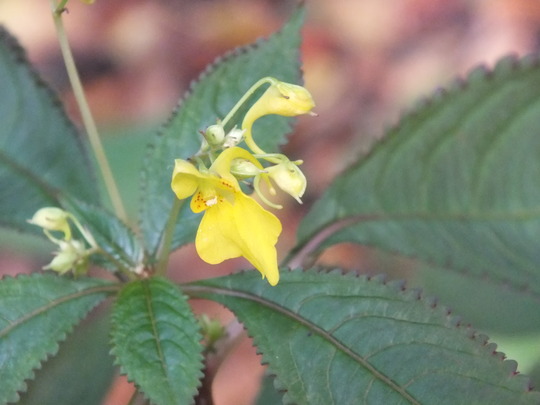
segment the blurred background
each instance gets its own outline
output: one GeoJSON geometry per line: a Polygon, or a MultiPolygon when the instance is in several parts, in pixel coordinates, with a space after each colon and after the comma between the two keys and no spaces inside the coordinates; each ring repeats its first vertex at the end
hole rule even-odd
{"type": "MultiPolygon", "coordinates": [[[[279,215],[286,226],[279,247],[283,255],[293,245],[296,226],[304,213],[336,175],[361,155],[417,101],[450,83],[456,77],[464,77],[469,70],[479,64],[491,66],[501,57],[510,53],[521,55],[537,51],[540,44],[540,2],[525,0],[308,0],[302,52],[306,87],[311,91],[317,104],[318,117],[300,117],[286,150],[291,159],[304,159],[303,170],[308,178],[308,189],[302,207],[290,201],[279,215]]],[[[286,20],[298,2],[289,0],[98,0],[91,6],[71,0],[64,18],[67,30],[94,115],[103,134],[108,153],[131,212],[136,213],[138,174],[147,143],[206,65],[231,48],[248,44],[277,30],[286,20]]],[[[37,70],[58,93],[71,117],[78,123],[79,118],[68,83],[50,15],[50,3],[45,0],[0,0],[0,23],[19,39],[37,70]]],[[[248,338],[243,338],[225,363],[214,384],[216,405],[246,405],[254,403],[264,369],[248,338]]],[[[369,273],[386,272],[392,277],[408,277],[415,266],[412,261],[387,256],[373,249],[350,245],[341,245],[329,249],[320,259],[321,263],[369,273]]],[[[0,235],[0,275],[36,271],[50,261],[51,247],[48,243],[5,232],[0,235]],[[33,253],[31,257],[24,255],[29,246],[33,253]]],[[[171,263],[171,276],[178,282],[224,274],[247,266],[242,260],[233,260],[219,266],[204,265],[189,245],[175,253],[171,263]]],[[[127,403],[134,388],[122,377],[116,376],[102,403],[109,405],[127,403]]],[[[233,316],[217,305],[194,301],[194,308],[228,322],[233,316]]],[[[520,369],[527,368],[526,354],[520,369]]],[[[513,351],[509,343],[502,351],[513,351]]]]}

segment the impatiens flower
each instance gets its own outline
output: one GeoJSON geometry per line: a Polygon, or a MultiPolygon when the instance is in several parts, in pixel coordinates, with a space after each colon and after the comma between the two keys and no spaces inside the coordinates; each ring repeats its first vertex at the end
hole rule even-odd
{"type": "Polygon", "coordinates": [[[260,117],[271,114],[275,114],[285,116],[295,116],[310,113],[315,106],[315,104],[310,93],[304,87],[293,84],[282,82],[273,78],[268,78],[271,82],[270,86],[257,101],[253,104],[244,117],[242,125],[242,129],[246,130],[245,137],[245,142],[254,153],[262,154],[266,153],[257,146],[252,137],[251,130],[254,122],[260,117]]]}
{"type": "Polygon", "coordinates": [[[59,231],[64,233],[64,239],[69,240],[71,239],[71,230],[68,222],[69,214],[65,211],[56,207],[45,207],[38,210],[28,222],[29,223],[40,227],[47,231],[59,231]]]}
{"type": "Polygon", "coordinates": [[[41,227],[49,240],[58,246],[58,250],[54,252],[55,256],[49,265],[43,267],[43,269],[55,271],[62,274],[72,270],[74,275],[82,275],[88,270],[89,256],[99,250],[99,249],[91,233],[85,228],[81,224],[77,218],[71,213],[56,207],[45,207],[38,210],[28,222],[31,224],[41,227]],[[70,224],[70,220],[75,225],[83,237],[90,246],[88,249],[83,242],[73,238],[70,224]],[[59,231],[63,233],[63,238],[59,238],[53,235],[50,231],[59,231]]]}
{"type": "Polygon", "coordinates": [[[62,241],[58,242],[59,250],[55,252],[55,256],[51,262],[42,269],[56,271],[60,274],[64,274],[72,269],[75,275],[80,275],[85,273],[88,267],[88,257],[91,252],[87,250],[82,242],[76,240],[72,240],[68,242],[62,241]]]}
{"type": "Polygon", "coordinates": [[[292,162],[288,160],[283,160],[283,161],[275,165],[266,168],[265,171],[268,177],[274,181],[280,189],[286,192],[294,198],[300,203],[302,203],[301,199],[306,189],[306,184],[307,182],[305,176],[295,163],[299,162],[292,162]]]}
{"type": "Polygon", "coordinates": [[[243,256],[264,276],[273,287],[279,282],[279,275],[275,245],[282,228],[280,221],[274,215],[263,208],[252,198],[243,193],[237,180],[231,172],[231,166],[236,159],[249,161],[262,170],[260,163],[247,151],[238,147],[231,147],[223,151],[208,170],[199,171],[192,163],[181,159],[176,159],[172,179],[171,186],[179,200],[192,196],[190,207],[194,213],[205,212],[198,229],[195,242],[196,249],[201,259],[211,264],[218,264],[227,259],[243,256]]]}

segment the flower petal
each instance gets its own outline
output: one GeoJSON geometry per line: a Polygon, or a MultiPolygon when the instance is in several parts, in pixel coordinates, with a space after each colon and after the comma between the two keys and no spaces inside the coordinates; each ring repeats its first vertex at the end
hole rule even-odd
{"type": "Polygon", "coordinates": [[[280,221],[271,213],[262,208],[255,200],[238,191],[235,196],[234,205],[226,200],[208,209],[205,213],[198,230],[195,243],[199,256],[205,261],[211,264],[216,264],[230,258],[243,256],[266,277],[271,285],[276,285],[279,280],[279,275],[275,245],[282,229],[280,221]]]}
{"type": "Polygon", "coordinates": [[[178,199],[184,199],[194,194],[198,187],[199,182],[201,181],[202,175],[193,164],[185,160],[179,159],[175,159],[175,166],[172,177],[171,186],[178,199]]]}

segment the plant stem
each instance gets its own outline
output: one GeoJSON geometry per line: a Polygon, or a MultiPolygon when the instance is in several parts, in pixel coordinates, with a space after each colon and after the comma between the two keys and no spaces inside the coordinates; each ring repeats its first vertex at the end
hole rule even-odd
{"type": "Polygon", "coordinates": [[[84,127],[88,135],[89,140],[104,181],[105,185],[107,191],[115,212],[118,217],[123,220],[127,219],[125,210],[115,181],[103,148],[96,125],[88,104],[81,82],[74,60],[66,34],[62,19],[62,14],[64,11],[67,0],[63,0],[59,3],[55,5],[55,0],[51,0],[51,4],[53,9],[53,18],[61,51],[62,53],[68,76],[73,90],[74,95],[80,111],[84,127]]]}
{"type": "Polygon", "coordinates": [[[166,275],[167,267],[171,249],[172,240],[178,216],[180,210],[185,200],[180,200],[175,198],[163,235],[158,254],[158,257],[155,274],[158,275],[166,275]]]}
{"type": "Polygon", "coordinates": [[[221,122],[221,124],[224,128],[228,122],[251,95],[262,85],[266,83],[274,83],[275,79],[271,77],[265,77],[256,82],[241,98],[230,111],[225,118],[221,122]]]}

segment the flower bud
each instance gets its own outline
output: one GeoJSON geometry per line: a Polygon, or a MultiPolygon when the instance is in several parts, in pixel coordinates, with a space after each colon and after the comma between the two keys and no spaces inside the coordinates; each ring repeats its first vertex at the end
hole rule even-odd
{"type": "Polygon", "coordinates": [[[223,144],[225,137],[225,132],[223,126],[216,124],[217,125],[212,125],[208,127],[204,133],[204,137],[208,143],[212,147],[216,146],[220,146],[223,144]]]}
{"type": "Polygon", "coordinates": [[[254,177],[260,174],[263,170],[258,167],[252,162],[246,159],[237,158],[232,161],[231,166],[231,172],[236,178],[243,179],[254,177]]]}
{"type": "Polygon", "coordinates": [[[39,226],[45,230],[54,231],[60,231],[64,233],[64,239],[67,240],[71,239],[71,230],[68,221],[69,214],[65,211],[59,208],[53,207],[45,207],[38,210],[28,222],[31,224],[39,226]]]}
{"type": "Polygon", "coordinates": [[[287,160],[276,165],[266,168],[267,175],[274,181],[279,188],[289,194],[300,203],[302,203],[301,198],[305,191],[307,182],[305,176],[295,163],[287,160]]]}
{"type": "Polygon", "coordinates": [[[310,93],[303,87],[298,85],[282,82],[276,80],[257,101],[251,108],[246,115],[252,122],[265,115],[274,114],[285,116],[295,116],[308,113],[314,108],[315,104],[310,93]]]}
{"type": "Polygon", "coordinates": [[[83,243],[77,240],[73,240],[68,242],[60,241],[59,244],[59,249],[52,261],[48,265],[43,267],[43,269],[57,272],[60,274],[64,274],[72,269],[77,274],[83,274],[87,268],[87,252],[83,243]]]}

